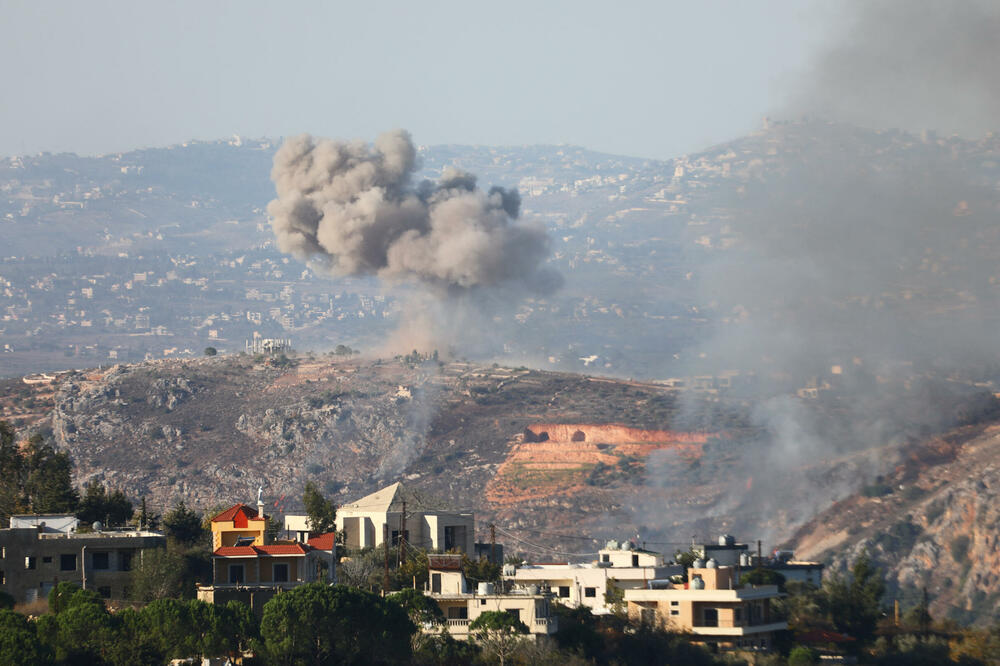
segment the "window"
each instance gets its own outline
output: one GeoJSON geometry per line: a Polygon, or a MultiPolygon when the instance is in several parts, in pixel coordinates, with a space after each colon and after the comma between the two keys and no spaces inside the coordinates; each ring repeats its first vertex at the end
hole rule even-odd
{"type": "Polygon", "coordinates": [[[273,566],[273,582],[288,582],[289,578],[289,567],[287,563],[275,563],[273,566]]]}
{"type": "Polygon", "coordinates": [[[133,555],[132,551],[119,551],[118,555],[119,569],[121,571],[132,571],[132,559],[133,555]]]}
{"type": "Polygon", "coordinates": [[[442,577],[440,573],[433,573],[431,576],[431,593],[441,593],[442,589],[442,577]]]}
{"type": "Polygon", "coordinates": [[[36,569],[36,556],[25,556],[25,570],[32,570],[36,569]]]}
{"type": "Polygon", "coordinates": [[[741,622],[742,618],[742,608],[736,607],[733,612],[734,622],[741,622]]]}
{"type": "Polygon", "coordinates": [[[229,567],[229,583],[234,584],[244,583],[244,565],[240,564],[231,564],[229,567]]]}
{"type": "Polygon", "coordinates": [[[584,596],[588,598],[592,598],[596,597],[596,587],[584,587],[584,596]]]}
{"type": "Polygon", "coordinates": [[[638,567],[639,565],[639,556],[636,554],[632,554],[631,558],[633,567],[638,567]]]}
{"type": "Polygon", "coordinates": [[[703,610],[703,622],[702,626],[709,627],[718,627],[718,610],[714,608],[707,608],[703,610]]]}
{"type": "Polygon", "coordinates": [[[674,600],[670,602],[671,607],[672,606],[679,606],[679,601],[674,600]]]}
{"type": "Polygon", "coordinates": [[[6,584],[5,573],[3,570],[0,570],[0,585],[4,585],[6,584]]]}
{"type": "Polygon", "coordinates": [[[98,593],[102,598],[107,599],[111,599],[111,586],[102,586],[97,588],[98,593]]]}
{"type": "Polygon", "coordinates": [[[673,616],[679,616],[680,614],[679,610],[677,609],[671,609],[670,611],[670,615],[673,616]]]}
{"type": "Polygon", "coordinates": [[[486,603],[486,599],[480,599],[480,606],[485,606],[487,602],[486,603]]]}
{"type": "Polygon", "coordinates": [[[92,556],[92,565],[95,570],[106,570],[110,569],[109,556],[108,552],[95,552],[92,556]]]}
{"type": "Polygon", "coordinates": [[[464,551],[467,545],[466,526],[462,525],[444,526],[444,548],[446,551],[456,549],[464,551]]]}
{"type": "Polygon", "coordinates": [[[448,619],[468,619],[468,609],[465,605],[460,607],[448,607],[448,619]]]}
{"type": "Polygon", "coordinates": [[[42,560],[44,564],[51,564],[52,562],[52,557],[50,556],[43,556],[42,560]]]}
{"type": "Polygon", "coordinates": [[[602,554],[601,557],[601,561],[604,562],[610,562],[610,555],[608,554],[602,554]]]}
{"type": "Polygon", "coordinates": [[[60,571],[75,571],[77,567],[76,559],[77,557],[75,553],[73,554],[64,554],[60,555],[60,571]]]}
{"type": "Polygon", "coordinates": [[[570,586],[558,586],[558,596],[561,598],[568,598],[570,595],[570,586]]]}
{"type": "MultiPolygon", "coordinates": [[[[400,532],[397,530],[393,530],[391,533],[391,546],[399,546],[399,538],[400,532]]],[[[409,543],[409,530],[403,531],[403,537],[406,542],[409,543]]]]}

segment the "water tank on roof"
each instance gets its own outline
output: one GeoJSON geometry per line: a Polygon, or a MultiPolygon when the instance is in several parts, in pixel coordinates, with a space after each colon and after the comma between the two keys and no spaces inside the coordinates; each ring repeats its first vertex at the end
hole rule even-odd
{"type": "Polygon", "coordinates": [[[703,559],[699,558],[698,558],[694,560],[692,564],[692,568],[698,569],[705,568],[705,563],[703,559]]]}
{"type": "Polygon", "coordinates": [[[715,569],[719,566],[717,562],[714,558],[710,558],[706,563],[706,568],[711,569],[715,569]]]}
{"type": "Polygon", "coordinates": [[[622,545],[622,549],[625,550],[634,550],[636,545],[631,542],[623,542],[622,545]]]}
{"type": "Polygon", "coordinates": [[[718,545],[723,546],[731,546],[735,545],[735,538],[731,535],[725,534],[718,537],[718,545]]]}
{"type": "Polygon", "coordinates": [[[690,589],[701,590],[705,589],[705,585],[704,580],[700,577],[694,577],[690,583],[690,589]]]}
{"type": "Polygon", "coordinates": [[[503,576],[516,576],[516,565],[508,563],[503,565],[503,576]]]}
{"type": "Polygon", "coordinates": [[[534,584],[528,586],[528,594],[531,595],[535,595],[539,594],[539,586],[534,584]]]}
{"type": "Polygon", "coordinates": [[[103,527],[102,523],[99,521],[94,521],[92,524],[92,528],[95,532],[99,532],[102,531],[103,527]]]}
{"type": "Polygon", "coordinates": [[[747,567],[752,566],[751,557],[748,552],[742,552],[739,559],[739,563],[741,567],[747,567]]]}
{"type": "Polygon", "coordinates": [[[606,545],[606,549],[611,550],[618,550],[619,548],[619,543],[615,540],[609,540],[606,545]]]}
{"type": "Polygon", "coordinates": [[[488,595],[494,594],[494,587],[493,583],[489,582],[479,582],[478,587],[478,594],[483,596],[488,595]]]}

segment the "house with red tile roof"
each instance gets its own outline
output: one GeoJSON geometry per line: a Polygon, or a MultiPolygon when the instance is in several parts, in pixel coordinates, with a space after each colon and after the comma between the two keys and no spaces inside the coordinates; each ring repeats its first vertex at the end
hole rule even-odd
{"type": "MultiPolygon", "coordinates": [[[[321,568],[327,568],[327,576],[332,580],[332,566],[320,567],[331,557],[324,549],[297,542],[284,542],[268,543],[267,530],[270,518],[263,513],[263,502],[258,502],[258,508],[239,503],[216,515],[211,522],[214,550],[212,556],[213,584],[198,587],[197,595],[202,601],[224,604],[231,600],[238,600],[248,604],[260,616],[264,603],[280,591],[321,579],[321,568]]],[[[317,541],[318,547],[326,544],[322,534],[317,541]]]]}

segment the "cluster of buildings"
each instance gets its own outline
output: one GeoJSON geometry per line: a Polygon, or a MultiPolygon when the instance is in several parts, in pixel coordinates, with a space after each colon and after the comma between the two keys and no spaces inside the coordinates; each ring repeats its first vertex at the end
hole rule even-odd
{"type": "MultiPolygon", "coordinates": [[[[212,603],[245,602],[259,615],[268,599],[296,586],[313,581],[337,581],[338,549],[381,548],[396,553],[401,544],[430,551],[425,592],[441,607],[449,633],[456,638],[468,638],[473,621],[485,611],[503,611],[516,616],[535,637],[553,634],[559,627],[551,605],[584,606],[596,614],[625,612],[633,619],[689,634],[699,641],[724,649],[770,649],[776,632],[788,628],[786,623],[772,614],[772,602],[781,595],[777,586],[741,583],[742,574],[761,567],[780,573],[786,580],[821,583],[822,564],[792,560],[789,552],[765,559],[727,535],[695,549],[700,556],[688,566],[666,561],[662,555],[629,543],[608,542],[591,563],[504,564],[501,581],[469,582],[463,569],[463,557],[484,557],[500,564],[503,550],[498,544],[475,544],[474,513],[453,510],[401,483],[396,483],[338,509],[335,532],[311,534],[306,515],[285,516],[286,540],[269,541],[269,523],[260,496],[256,506],[239,503],[211,518],[212,581],[197,588],[197,598],[212,603]]],[[[165,536],[149,531],[103,531],[99,523],[85,531],[72,516],[13,516],[10,528],[0,530],[0,587],[21,602],[43,601],[56,582],[68,580],[98,591],[104,598],[128,598],[129,572],[149,549],[165,547],[165,536]]],[[[425,631],[440,631],[442,627],[424,627],[425,631]]]]}

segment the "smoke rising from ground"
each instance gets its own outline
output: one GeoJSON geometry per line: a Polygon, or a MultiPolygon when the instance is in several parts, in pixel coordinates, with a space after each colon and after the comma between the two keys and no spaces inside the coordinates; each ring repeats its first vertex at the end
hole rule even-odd
{"type": "Polygon", "coordinates": [[[407,282],[420,284],[443,296],[482,289],[511,288],[527,293],[548,291],[559,284],[559,276],[541,266],[551,251],[548,236],[540,225],[517,223],[521,199],[516,191],[495,187],[486,192],[477,188],[475,175],[447,168],[438,182],[412,183],[417,164],[417,152],[407,131],[397,130],[381,134],[374,143],[335,141],[302,135],[286,140],[275,156],[272,174],[278,197],[267,206],[280,249],[332,274],[344,276],[374,275],[389,285],[407,282]]]}
{"type": "Polygon", "coordinates": [[[924,129],[975,136],[1000,128],[1000,94],[996,71],[1000,58],[1000,5],[989,0],[958,0],[950,3],[931,0],[877,0],[870,2],[855,1],[835,5],[842,11],[832,46],[822,54],[799,83],[789,108],[790,113],[806,113],[871,127],[896,127],[914,131],[924,129]]]}
{"type": "MultiPolygon", "coordinates": [[[[997,416],[997,405],[984,381],[1000,381],[1000,339],[996,334],[1000,304],[1000,207],[997,139],[937,139],[954,131],[978,137],[1000,124],[1000,80],[993,71],[1000,59],[1000,5],[977,2],[940,3],[895,1],[846,4],[853,11],[837,41],[808,71],[787,114],[849,122],[856,126],[821,120],[776,125],[762,139],[771,164],[733,190],[727,205],[738,241],[732,249],[719,252],[698,276],[701,297],[717,325],[713,337],[695,350],[705,355],[696,372],[742,371],[730,393],[749,398],[749,420],[761,433],[721,447],[720,459],[731,453],[739,463],[724,462],[717,472],[728,475],[729,488],[712,508],[691,519],[743,517],[731,526],[746,537],[787,538],[795,526],[901,462],[898,444],[924,439],[950,427],[997,416]],[[886,127],[936,130],[922,136],[886,127]]],[[[650,483],[668,486],[676,464],[653,456],[650,483]]]]}

